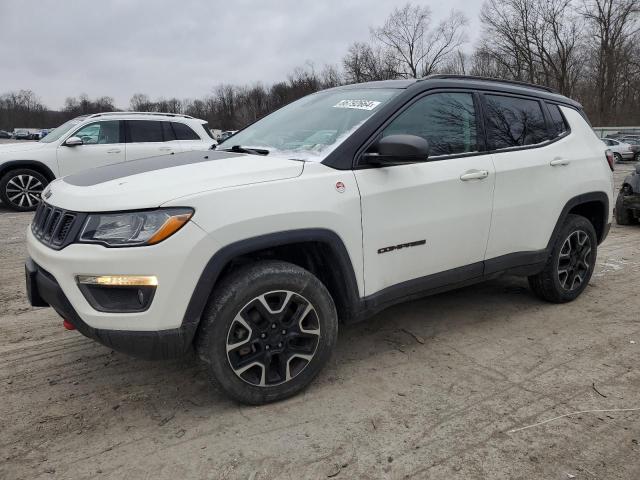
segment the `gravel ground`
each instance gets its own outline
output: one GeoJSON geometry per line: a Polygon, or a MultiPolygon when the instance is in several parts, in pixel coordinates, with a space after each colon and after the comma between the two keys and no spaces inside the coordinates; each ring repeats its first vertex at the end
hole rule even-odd
{"type": "MultiPolygon", "coordinates": [[[[614,227],[600,249],[596,273],[585,293],[572,304],[550,305],[534,298],[521,278],[508,277],[391,308],[366,323],[342,328],[338,348],[331,364],[303,395],[264,407],[243,407],[228,401],[208,380],[205,369],[192,357],[172,362],[147,362],[129,358],[64,329],[53,310],[28,307],[23,286],[24,233],[32,215],[12,213],[0,206],[0,479],[70,478],[152,479],[317,479],[328,478],[535,479],[640,479],[640,411],[614,411],[576,414],[522,430],[512,431],[575,411],[640,408],[640,372],[637,365],[640,349],[640,227],[614,227]]],[[[618,183],[632,167],[622,164],[616,173],[618,183]]]]}

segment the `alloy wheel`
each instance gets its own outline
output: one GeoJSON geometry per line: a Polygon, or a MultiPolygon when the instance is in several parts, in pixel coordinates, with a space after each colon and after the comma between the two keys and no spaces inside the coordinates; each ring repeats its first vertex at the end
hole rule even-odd
{"type": "Polygon", "coordinates": [[[227,334],[226,347],[228,362],[235,374],[244,381],[254,386],[267,387],[278,385],[289,381],[301,373],[314,357],[320,340],[320,322],[315,308],[306,298],[294,292],[285,290],[269,292],[254,298],[243,307],[231,323],[227,334]]]}
{"type": "Polygon", "coordinates": [[[5,189],[6,196],[12,204],[21,208],[34,207],[39,203],[44,186],[42,182],[32,175],[24,174],[20,174],[11,178],[7,183],[5,189]]]}
{"type": "Polygon", "coordinates": [[[587,233],[581,230],[575,230],[565,240],[562,245],[559,255],[557,272],[559,281],[562,288],[569,291],[573,291],[577,289],[584,283],[591,266],[591,262],[590,255],[592,251],[591,240],[587,233]]]}

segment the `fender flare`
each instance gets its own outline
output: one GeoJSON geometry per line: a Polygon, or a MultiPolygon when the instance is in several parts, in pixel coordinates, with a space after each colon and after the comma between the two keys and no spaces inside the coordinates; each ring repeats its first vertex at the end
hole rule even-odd
{"type": "Polygon", "coordinates": [[[4,176],[7,171],[12,170],[18,168],[32,168],[41,171],[45,176],[49,182],[53,181],[56,177],[52,170],[48,166],[43,163],[39,161],[33,160],[13,160],[2,163],[0,166],[0,177],[4,176]]]}
{"type": "Polygon", "coordinates": [[[570,210],[582,204],[595,201],[603,204],[604,208],[604,212],[602,220],[603,228],[603,234],[599,240],[599,244],[607,237],[609,221],[609,196],[604,192],[598,191],[581,194],[570,199],[566,204],[560,214],[550,237],[546,249],[550,253],[553,247],[553,243],[558,233],[565,221],[568,215],[570,210]]]}
{"type": "Polygon", "coordinates": [[[327,229],[299,229],[272,233],[241,240],[224,246],[213,255],[204,268],[193,292],[184,315],[182,325],[195,333],[195,329],[199,323],[209,298],[225,266],[236,257],[269,248],[304,242],[316,242],[324,244],[330,248],[338,263],[335,267],[339,270],[346,287],[345,293],[350,312],[355,312],[360,304],[360,297],[355,272],[348,252],[344,243],[337,233],[327,229]]]}

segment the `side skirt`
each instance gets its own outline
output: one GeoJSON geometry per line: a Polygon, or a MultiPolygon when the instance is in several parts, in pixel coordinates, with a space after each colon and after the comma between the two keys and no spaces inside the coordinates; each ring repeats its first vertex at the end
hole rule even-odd
{"type": "Polygon", "coordinates": [[[358,311],[349,319],[345,319],[345,323],[354,323],[364,320],[381,311],[394,305],[436,294],[457,289],[509,274],[524,276],[534,275],[544,268],[549,253],[546,249],[538,251],[513,253],[484,261],[407,281],[384,289],[361,299],[358,311]]]}

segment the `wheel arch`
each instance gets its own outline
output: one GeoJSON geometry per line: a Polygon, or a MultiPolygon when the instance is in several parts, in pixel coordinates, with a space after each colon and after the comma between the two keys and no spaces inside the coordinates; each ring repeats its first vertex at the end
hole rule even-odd
{"type": "Polygon", "coordinates": [[[577,196],[570,199],[564,207],[558,219],[548,243],[547,250],[551,251],[553,242],[558,232],[564,223],[569,214],[574,214],[582,216],[588,219],[594,227],[597,236],[598,244],[602,243],[608,234],[609,224],[609,196],[604,192],[589,192],[577,196]]]}
{"type": "Polygon", "coordinates": [[[3,163],[0,167],[0,179],[8,172],[12,170],[23,168],[29,168],[39,172],[46,177],[49,182],[55,179],[56,177],[52,170],[42,162],[34,160],[14,160],[3,163]]]}
{"type": "Polygon", "coordinates": [[[353,264],[343,241],[335,232],[327,229],[299,229],[272,233],[238,241],[222,248],[213,255],[204,268],[193,292],[183,319],[183,325],[197,327],[209,298],[220,279],[235,268],[249,262],[265,259],[276,259],[290,262],[308,270],[319,278],[328,289],[333,298],[341,320],[348,321],[357,314],[360,299],[358,286],[353,264]]]}

